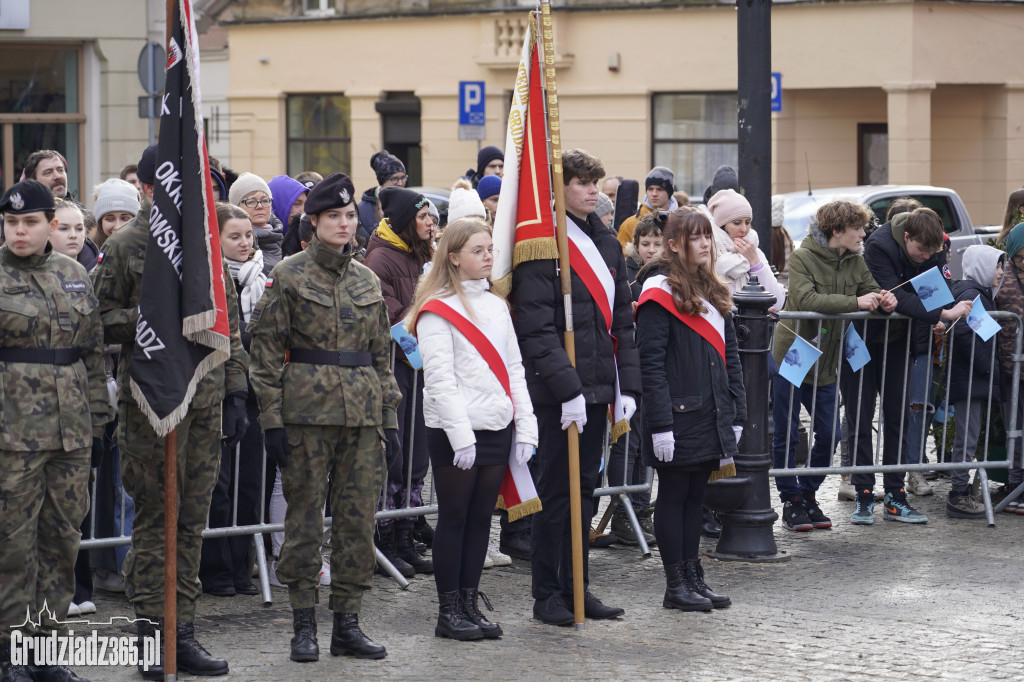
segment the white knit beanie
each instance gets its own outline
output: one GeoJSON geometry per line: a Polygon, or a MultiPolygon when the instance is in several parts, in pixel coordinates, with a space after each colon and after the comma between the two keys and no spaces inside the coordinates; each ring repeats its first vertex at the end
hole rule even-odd
{"type": "Polygon", "coordinates": [[[97,190],[97,197],[94,208],[94,214],[97,222],[102,221],[103,216],[110,212],[121,211],[130,212],[134,217],[140,209],[139,191],[132,183],[116,178],[112,178],[101,184],[97,190]]]}
{"type": "Polygon", "coordinates": [[[229,203],[236,205],[240,205],[243,199],[250,194],[257,191],[262,191],[272,198],[272,193],[268,185],[261,177],[249,172],[246,172],[241,174],[231,186],[229,190],[229,203]]]}
{"type": "Polygon", "coordinates": [[[772,227],[782,227],[784,220],[784,210],[785,200],[783,195],[780,194],[771,196],[771,220],[772,227]]]}
{"type": "Polygon", "coordinates": [[[450,194],[448,212],[448,224],[458,219],[473,216],[475,217],[486,218],[486,211],[479,196],[475,190],[468,190],[457,186],[450,194]]]}

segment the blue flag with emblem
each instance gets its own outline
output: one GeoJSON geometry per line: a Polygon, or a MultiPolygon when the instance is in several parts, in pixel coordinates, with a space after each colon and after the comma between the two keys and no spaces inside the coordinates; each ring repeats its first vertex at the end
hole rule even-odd
{"type": "Polygon", "coordinates": [[[931,311],[953,302],[954,298],[948,284],[937,266],[911,279],[911,284],[915,289],[926,311],[931,311]]]}
{"type": "Polygon", "coordinates": [[[779,369],[779,374],[799,388],[808,372],[823,353],[800,336],[796,336],[793,343],[785,355],[779,369]]]}

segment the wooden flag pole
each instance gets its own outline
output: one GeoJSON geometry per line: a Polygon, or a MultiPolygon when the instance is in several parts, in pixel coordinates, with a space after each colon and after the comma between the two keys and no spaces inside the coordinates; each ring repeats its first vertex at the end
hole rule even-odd
{"type": "MultiPolygon", "coordinates": [[[[558,103],[552,21],[549,0],[541,2],[541,31],[543,50],[543,69],[547,100],[547,108],[550,136],[550,153],[556,224],[556,234],[561,284],[566,320],[564,343],[566,353],[571,363],[575,366],[575,347],[572,311],[572,291],[566,220],[558,103]]],[[[577,630],[584,629],[583,541],[582,527],[579,450],[579,436],[576,425],[572,423],[567,431],[569,451],[569,474],[573,591],[573,608],[577,630]]]]}
{"type": "MultiPolygon", "coordinates": [[[[165,438],[165,525],[164,612],[164,679],[169,682],[176,682],[176,645],[177,567],[177,428],[175,427],[165,438]]],[[[165,47],[169,49],[174,24],[176,20],[175,9],[176,0],[166,0],[166,18],[165,47]]]]}

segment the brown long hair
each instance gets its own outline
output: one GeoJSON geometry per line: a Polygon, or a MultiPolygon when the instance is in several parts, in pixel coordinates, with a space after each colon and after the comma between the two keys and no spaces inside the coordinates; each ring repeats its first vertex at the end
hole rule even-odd
{"type": "MultiPolygon", "coordinates": [[[[425,263],[432,261],[434,253],[433,240],[429,238],[425,240],[420,238],[417,232],[417,222],[415,216],[424,208],[420,208],[406,226],[401,227],[401,231],[397,231],[388,218],[389,225],[404,242],[410,247],[412,256],[416,259],[418,265],[421,269],[425,263]]],[[[424,204],[425,209],[428,204],[424,204]]]]}
{"type": "Polygon", "coordinates": [[[724,316],[730,314],[732,303],[728,288],[715,272],[715,258],[713,229],[709,220],[701,211],[691,207],[683,207],[670,212],[662,233],[664,244],[660,263],[668,272],[667,278],[677,307],[684,314],[699,315],[705,311],[703,301],[707,301],[724,316]],[[705,235],[710,239],[711,257],[708,263],[699,265],[690,262],[689,238],[696,235],[705,235]],[[679,246],[679,252],[672,251],[668,244],[670,240],[679,246]]]}
{"type": "Polygon", "coordinates": [[[794,248],[793,242],[788,232],[784,226],[780,225],[771,227],[771,265],[777,269],[780,273],[785,271],[786,265],[786,254],[787,246],[790,251],[794,248]]]}
{"type": "Polygon", "coordinates": [[[1015,191],[1010,194],[1006,210],[1004,217],[1002,229],[996,243],[1005,241],[1006,237],[1015,225],[1024,219],[1018,211],[1024,204],[1024,188],[1015,191]]]}
{"type": "Polygon", "coordinates": [[[466,299],[458,270],[448,256],[461,250],[472,236],[480,232],[492,233],[491,227],[484,220],[474,217],[468,217],[455,220],[446,227],[434,254],[431,269],[420,279],[416,289],[414,299],[405,320],[406,328],[415,336],[415,324],[416,318],[423,306],[431,299],[444,298],[453,294],[458,296],[470,317],[473,318],[473,311],[466,299]]]}

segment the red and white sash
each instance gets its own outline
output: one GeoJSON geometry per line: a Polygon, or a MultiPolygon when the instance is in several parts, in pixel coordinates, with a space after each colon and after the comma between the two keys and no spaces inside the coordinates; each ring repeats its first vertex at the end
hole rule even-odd
{"type": "MultiPolygon", "coordinates": [[[[489,338],[490,329],[485,332],[470,320],[458,296],[451,296],[444,299],[433,299],[424,304],[418,314],[434,313],[452,324],[473,346],[489,366],[512,402],[512,397],[510,381],[503,345],[504,339],[489,338]]],[[[520,465],[515,455],[515,438],[509,457],[508,467],[499,492],[498,507],[508,510],[510,522],[541,510],[541,503],[527,464],[520,465]]]]}
{"type": "MultiPolygon", "coordinates": [[[[567,219],[567,230],[569,246],[570,266],[584,284],[602,314],[606,329],[613,342],[613,348],[617,354],[618,341],[612,333],[612,327],[615,293],[615,285],[613,277],[599,251],[589,236],[570,219],[567,219]]],[[[617,358],[612,358],[615,362],[615,401],[610,405],[612,428],[611,434],[613,442],[630,429],[622,401],[617,364],[617,358]]]]}
{"type": "Polygon", "coordinates": [[[649,301],[657,303],[698,334],[716,350],[722,359],[724,367],[725,360],[725,319],[716,308],[705,302],[705,312],[700,315],[683,314],[676,305],[667,277],[663,275],[655,275],[645,281],[638,303],[638,307],[649,301]]]}

